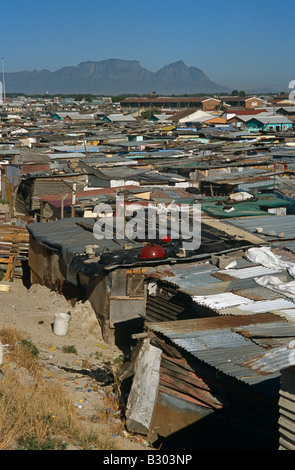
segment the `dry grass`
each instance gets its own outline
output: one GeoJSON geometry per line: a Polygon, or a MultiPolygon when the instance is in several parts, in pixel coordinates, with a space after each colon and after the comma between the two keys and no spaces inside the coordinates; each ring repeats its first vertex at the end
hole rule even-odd
{"type": "Polygon", "coordinates": [[[67,395],[61,385],[45,378],[38,357],[38,350],[17,330],[8,328],[0,330],[0,342],[8,345],[4,363],[1,368],[5,375],[0,381],[0,450],[14,450],[24,448],[28,450],[53,450],[77,448],[77,449],[120,450],[114,443],[110,436],[122,430],[122,425],[117,422],[110,422],[107,411],[108,407],[117,410],[118,406],[115,400],[111,403],[106,403],[106,409],[97,418],[97,422],[91,423],[83,422],[77,415],[77,410],[74,406],[71,397],[67,395]],[[104,432],[107,426],[109,432],[104,432]]]}

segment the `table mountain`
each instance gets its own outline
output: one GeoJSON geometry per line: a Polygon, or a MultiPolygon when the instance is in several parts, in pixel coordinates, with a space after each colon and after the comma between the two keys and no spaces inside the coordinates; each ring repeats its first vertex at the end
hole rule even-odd
{"type": "Polygon", "coordinates": [[[53,94],[89,93],[102,95],[137,94],[156,92],[158,94],[177,94],[210,93],[228,91],[228,89],[213,82],[199,68],[186,66],[182,60],[163,67],[156,72],[152,72],[142,67],[137,60],[110,59],[96,62],[92,61],[83,62],[76,66],[67,66],[52,72],[48,70],[39,70],[5,73],[6,93],[19,92],[30,94],[43,94],[47,92],[53,94]]]}

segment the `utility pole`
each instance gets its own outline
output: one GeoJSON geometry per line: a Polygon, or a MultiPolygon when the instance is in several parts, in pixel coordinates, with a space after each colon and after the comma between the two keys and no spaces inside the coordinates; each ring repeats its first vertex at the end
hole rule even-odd
{"type": "Polygon", "coordinates": [[[2,64],[2,77],[3,93],[3,99],[4,103],[6,102],[6,98],[5,81],[4,64],[4,58],[1,58],[2,64]]]}
{"type": "Polygon", "coordinates": [[[71,216],[72,218],[75,217],[75,211],[76,195],[76,183],[73,183],[72,196],[72,201],[71,212],[71,216]]]}

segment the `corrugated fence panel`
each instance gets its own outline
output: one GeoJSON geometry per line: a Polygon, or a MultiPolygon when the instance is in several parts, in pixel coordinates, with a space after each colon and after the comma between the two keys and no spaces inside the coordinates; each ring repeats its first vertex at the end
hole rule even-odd
{"type": "Polygon", "coordinates": [[[294,366],[282,371],[280,394],[279,403],[280,414],[279,423],[279,432],[280,436],[279,443],[280,445],[279,450],[295,450],[295,397],[294,393],[295,387],[295,372],[294,366]]]}

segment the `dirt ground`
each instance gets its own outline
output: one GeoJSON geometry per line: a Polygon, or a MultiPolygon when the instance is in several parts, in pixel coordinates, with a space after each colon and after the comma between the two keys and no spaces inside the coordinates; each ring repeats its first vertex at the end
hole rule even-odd
{"type": "MultiPolygon", "coordinates": [[[[0,328],[4,326],[16,327],[20,331],[38,348],[40,358],[44,365],[45,373],[62,384],[72,398],[79,414],[82,418],[92,422],[97,420],[98,412],[105,407],[113,392],[113,383],[112,367],[122,356],[122,351],[115,346],[107,344],[103,341],[99,325],[94,312],[89,303],[77,303],[74,308],[63,296],[41,285],[33,285],[27,289],[20,278],[15,278],[13,282],[0,281],[0,285],[9,285],[10,291],[0,291],[0,328]],[[56,335],[53,330],[54,317],[55,313],[67,313],[70,312],[71,318],[67,334],[63,336],[56,335]],[[65,353],[65,347],[74,347],[77,353],[65,353]]],[[[121,435],[113,436],[123,450],[147,450],[151,448],[143,436],[133,436],[124,430],[121,435]]],[[[5,344],[3,346],[5,362],[5,344]]],[[[120,419],[114,415],[113,419],[120,419]]]]}

